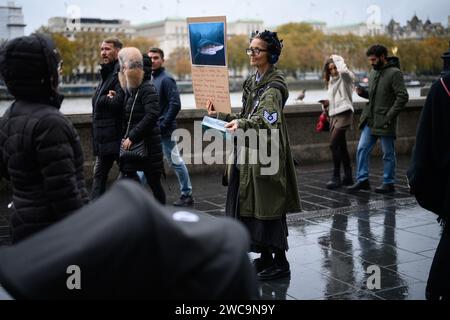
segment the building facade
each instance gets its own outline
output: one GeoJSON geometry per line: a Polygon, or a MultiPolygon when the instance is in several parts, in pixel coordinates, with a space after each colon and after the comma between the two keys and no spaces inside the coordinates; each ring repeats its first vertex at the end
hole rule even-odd
{"type": "Polygon", "coordinates": [[[13,1],[8,1],[6,6],[0,6],[0,42],[10,39],[22,36],[24,35],[25,28],[24,17],[22,11],[22,7],[16,6],[13,1]]]}
{"type": "Polygon", "coordinates": [[[323,31],[325,34],[330,35],[334,34],[339,35],[345,35],[350,34],[358,36],[370,36],[383,35],[386,33],[385,26],[381,25],[369,25],[366,23],[359,23],[357,24],[347,25],[332,27],[325,27],[323,31]]]}
{"type": "Polygon", "coordinates": [[[130,21],[126,20],[113,19],[109,20],[94,18],[86,18],[72,19],[65,17],[53,17],[48,20],[48,27],[50,32],[59,33],[65,35],[68,39],[73,40],[75,39],[77,33],[84,32],[96,32],[108,34],[121,34],[128,38],[134,37],[135,29],[131,27],[130,21]]]}
{"type": "MultiPolygon", "coordinates": [[[[424,22],[415,15],[414,15],[411,20],[407,21],[406,25],[402,27],[399,23],[392,19],[387,26],[386,31],[389,36],[396,40],[407,39],[420,40],[432,36],[444,36],[449,34],[449,26],[446,28],[440,23],[432,23],[429,18],[424,22]]],[[[449,17],[449,24],[450,26],[450,15],[449,17]]]]}
{"type": "MultiPolygon", "coordinates": [[[[165,53],[167,57],[177,48],[189,48],[188,31],[186,19],[182,18],[167,18],[167,19],[160,21],[134,26],[136,31],[135,36],[148,38],[156,40],[159,44],[159,46],[165,53]]],[[[257,30],[263,30],[263,21],[255,20],[238,20],[238,21],[227,23],[227,36],[229,37],[237,35],[248,35],[257,30]]]]}

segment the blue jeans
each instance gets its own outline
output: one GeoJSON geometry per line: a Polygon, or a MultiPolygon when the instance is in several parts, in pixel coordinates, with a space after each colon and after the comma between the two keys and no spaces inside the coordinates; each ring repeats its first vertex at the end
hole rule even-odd
{"type": "Polygon", "coordinates": [[[369,161],[370,155],[379,137],[380,138],[382,147],[384,167],[383,184],[395,184],[395,178],[396,157],[395,150],[395,141],[393,136],[377,136],[371,135],[371,129],[366,125],[362,131],[357,150],[357,171],[356,178],[359,183],[368,179],[369,179],[369,161]]]}
{"type": "MultiPolygon", "coordinates": [[[[182,195],[187,196],[192,196],[192,185],[190,179],[189,174],[184,161],[179,152],[176,142],[172,141],[170,137],[162,137],[162,144],[164,156],[167,160],[172,168],[174,169],[178,179],[180,186],[180,190],[182,195]]],[[[137,173],[142,184],[146,185],[147,180],[143,172],[137,172],[137,173]]]]}
{"type": "Polygon", "coordinates": [[[170,166],[174,169],[178,179],[180,186],[180,190],[182,195],[188,196],[192,196],[192,185],[190,179],[189,174],[184,161],[179,152],[176,142],[172,141],[170,137],[162,137],[162,143],[163,151],[165,159],[169,162],[170,166]]]}

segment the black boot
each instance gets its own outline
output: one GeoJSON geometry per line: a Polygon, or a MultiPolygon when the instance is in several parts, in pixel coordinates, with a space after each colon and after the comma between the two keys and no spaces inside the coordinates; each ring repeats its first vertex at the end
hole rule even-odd
{"type": "Polygon", "coordinates": [[[375,191],[377,193],[384,194],[393,193],[395,192],[395,188],[394,184],[382,184],[381,186],[376,188],[375,191]]]}
{"type": "Polygon", "coordinates": [[[342,186],[342,182],[341,181],[340,176],[333,176],[330,181],[326,184],[327,189],[333,190],[334,189],[340,188],[342,186]]]}
{"type": "Polygon", "coordinates": [[[331,179],[325,186],[329,189],[334,189],[338,188],[342,186],[341,178],[340,177],[341,157],[340,151],[338,145],[332,143],[330,147],[332,155],[333,163],[334,167],[333,171],[333,175],[331,179]]]}
{"type": "Polygon", "coordinates": [[[354,182],[352,174],[352,169],[351,167],[348,167],[344,168],[344,177],[342,181],[342,184],[345,186],[350,186],[354,184],[354,182]]]}
{"type": "Polygon", "coordinates": [[[347,187],[347,191],[350,193],[357,192],[361,190],[371,190],[369,180],[365,180],[363,181],[357,182],[353,185],[349,187],[347,187]]]}
{"type": "Polygon", "coordinates": [[[261,254],[260,258],[253,260],[253,264],[256,271],[256,273],[260,273],[260,272],[273,266],[274,264],[274,259],[271,252],[267,250],[264,250],[261,254]]]}
{"type": "Polygon", "coordinates": [[[275,257],[273,265],[257,274],[260,280],[264,281],[277,279],[282,278],[290,277],[291,274],[289,262],[287,261],[286,256],[284,250],[277,249],[275,253],[275,257]]]}

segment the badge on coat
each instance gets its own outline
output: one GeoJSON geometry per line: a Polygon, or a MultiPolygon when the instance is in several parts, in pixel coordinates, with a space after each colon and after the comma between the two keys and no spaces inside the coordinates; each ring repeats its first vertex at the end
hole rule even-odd
{"type": "Polygon", "coordinates": [[[278,120],[278,114],[277,112],[271,113],[267,112],[269,111],[264,111],[264,117],[266,121],[272,125],[276,123],[278,120]]]}

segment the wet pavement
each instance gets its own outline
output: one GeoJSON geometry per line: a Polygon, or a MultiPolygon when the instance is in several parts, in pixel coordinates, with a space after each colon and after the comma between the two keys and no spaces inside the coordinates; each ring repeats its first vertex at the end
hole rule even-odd
{"type": "MultiPolygon", "coordinates": [[[[409,158],[398,158],[396,193],[389,195],[381,195],[368,191],[362,191],[355,194],[348,194],[342,189],[330,191],[324,187],[331,175],[331,170],[328,164],[302,166],[298,167],[299,187],[303,208],[302,212],[288,215],[289,239],[290,250],[287,255],[291,269],[291,278],[260,282],[262,299],[293,300],[425,300],[425,287],[434,254],[439,241],[441,230],[435,215],[419,207],[414,198],[409,195],[406,185],[406,170],[409,163],[409,158]],[[368,273],[375,266],[380,273],[380,289],[371,289],[373,271],[368,273]]],[[[221,173],[204,176],[192,176],[196,209],[218,217],[224,215],[226,196],[226,188],[221,186],[221,173]]],[[[372,190],[382,182],[382,161],[374,158],[371,162],[371,172],[370,179],[372,190]]],[[[7,214],[4,209],[0,209],[0,245],[8,244],[7,214]]],[[[177,199],[178,187],[175,177],[169,177],[166,186],[169,204],[177,199]]],[[[7,194],[6,190],[0,190],[0,207],[5,208],[7,194]]],[[[254,254],[249,255],[253,258],[258,256],[254,254]]]]}

